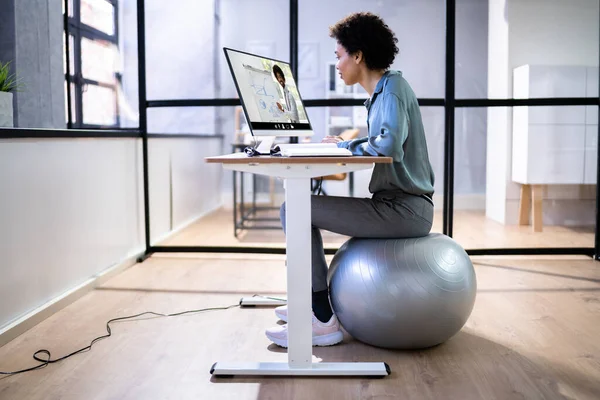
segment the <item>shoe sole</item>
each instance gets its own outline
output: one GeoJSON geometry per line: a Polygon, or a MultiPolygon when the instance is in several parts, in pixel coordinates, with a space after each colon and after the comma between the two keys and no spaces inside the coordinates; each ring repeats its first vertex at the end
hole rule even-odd
{"type": "MultiPolygon", "coordinates": [[[[333,333],[316,337],[313,337],[312,346],[317,346],[322,347],[331,346],[340,343],[343,339],[343,333],[340,331],[338,331],[333,333]]],[[[281,339],[271,336],[267,333],[266,335],[272,342],[281,347],[288,348],[288,343],[287,339],[281,339]]]]}
{"type": "Polygon", "coordinates": [[[285,322],[289,322],[287,320],[287,314],[282,313],[276,310],[275,309],[275,313],[278,318],[285,322]]]}

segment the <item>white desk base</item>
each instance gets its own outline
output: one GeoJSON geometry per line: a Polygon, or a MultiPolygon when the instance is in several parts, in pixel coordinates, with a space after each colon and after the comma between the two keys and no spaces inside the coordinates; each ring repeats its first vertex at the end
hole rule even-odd
{"type": "Polygon", "coordinates": [[[291,367],[288,363],[278,362],[236,362],[232,363],[222,362],[218,362],[213,365],[210,371],[212,375],[224,377],[239,375],[246,376],[252,375],[298,376],[358,376],[370,378],[379,378],[384,377],[390,374],[390,368],[386,363],[380,362],[339,362],[313,363],[307,367],[297,368],[291,367]]]}
{"type": "MultiPolygon", "coordinates": [[[[246,158],[243,164],[223,164],[223,168],[265,175],[284,178],[286,209],[286,241],[288,316],[288,363],[241,362],[237,363],[215,363],[211,369],[211,374],[218,376],[247,375],[324,376],[351,376],[380,377],[389,375],[390,371],[389,366],[382,362],[361,363],[356,362],[313,363],[312,359],[311,250],[311,195],[310,178],[371,168],[373,162],[359,163],[321,163],[265,164],[246,158]]],[[[250,299],[264,303],[260,297],[250,299]]]]}

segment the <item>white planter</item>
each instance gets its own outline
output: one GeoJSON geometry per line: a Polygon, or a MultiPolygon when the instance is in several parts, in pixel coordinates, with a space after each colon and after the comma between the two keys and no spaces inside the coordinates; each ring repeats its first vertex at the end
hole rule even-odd
{"type": "Polygon", "coordinates": [[[0,127],[13,127],[13,94],[8,92],[0,92],[0,127]]]}

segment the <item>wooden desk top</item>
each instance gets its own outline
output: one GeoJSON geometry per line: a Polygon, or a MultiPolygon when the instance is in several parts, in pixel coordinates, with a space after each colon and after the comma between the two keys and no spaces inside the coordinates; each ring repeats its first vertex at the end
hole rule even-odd
{"type": "Polygon", "coordinates": [[[243,153],[234,153],[225,155],[210,157],[206,157],[205,160],[208,163],[237,164],[326,164],[358,164],[373,163],[392,164],[392,157],[362,156],[330,156],[308,157],[293,157],[271,156],[258,156],[250,157],[243,153]]]}

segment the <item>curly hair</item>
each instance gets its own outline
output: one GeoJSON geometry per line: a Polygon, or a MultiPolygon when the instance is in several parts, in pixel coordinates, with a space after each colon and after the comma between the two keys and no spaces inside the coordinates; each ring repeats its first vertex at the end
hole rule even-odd
{"type": "Polygon", "coordinates": [[[279,75],[280,73],[281,78],[282,76],[285,81],[285,76],[281,68],[276,64],[274,66],[273,64],[272,70],[276,78],[278,73],[279,75]]]}
{"type": "Polygon", "coordinates": [[[329,36],[337,40],[346,50],[350,54],[354,54],[361,50],[368,69],[388,69],[392,64],[396,55],[400,51],[396,45],[398,41],[394,33],[382,19],[378,16],[369,12],[357,12],[349,15],[329,28],[330,32],[329,36]]]}

